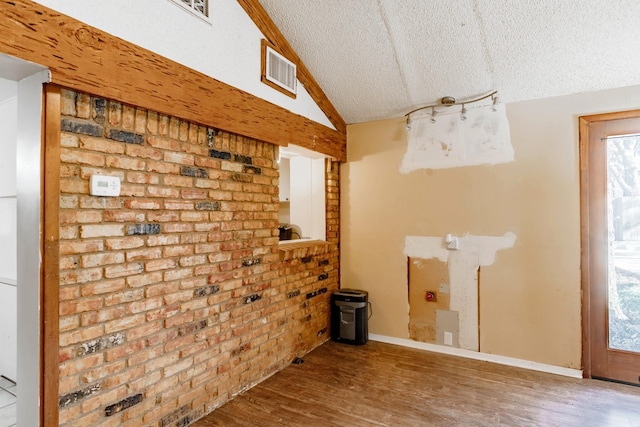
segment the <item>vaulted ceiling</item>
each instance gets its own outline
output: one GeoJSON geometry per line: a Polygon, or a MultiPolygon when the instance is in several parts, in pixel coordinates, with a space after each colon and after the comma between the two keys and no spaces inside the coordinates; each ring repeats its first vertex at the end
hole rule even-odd
{"type": "Polygon", "coordinates": [[[640,84],[640,2],[635,0],[259,0],[262,5],[348,124],[401,116],[413,108],[439,101],[444,96],[452,96],[461,101],[496,90],[504,103],[640,84]]]}

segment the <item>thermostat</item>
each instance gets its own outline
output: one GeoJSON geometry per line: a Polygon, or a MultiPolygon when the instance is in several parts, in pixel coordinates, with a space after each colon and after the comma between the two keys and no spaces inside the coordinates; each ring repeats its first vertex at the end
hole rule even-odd
{"type": "Polygon", "coordinates": [[[90,195],[95,196],[99,196],[116,197],[120,195],[120,191],[121,185],[119,177],[110,176],[92,175],[90,178],[90,195]]]}

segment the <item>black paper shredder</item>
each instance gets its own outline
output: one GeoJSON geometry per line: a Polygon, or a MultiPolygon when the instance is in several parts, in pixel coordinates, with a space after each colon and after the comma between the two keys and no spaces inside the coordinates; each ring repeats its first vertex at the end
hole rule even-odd
{"type": "Polygon", "coordinates": [[[352,289],[341,289],[333,293],[332,297],[331,312],[331,336],[334,341],[355,345],[361,345],[366,343],[368,339],[368,291],[352,289]]]}

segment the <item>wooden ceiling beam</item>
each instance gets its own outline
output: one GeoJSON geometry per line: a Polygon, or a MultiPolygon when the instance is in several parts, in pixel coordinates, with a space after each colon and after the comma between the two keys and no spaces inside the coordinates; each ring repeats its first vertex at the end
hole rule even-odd
{"type": "Polygon", "coordinates": [[[29,0],[13,0],[0,3],[0,52],[48,67],[52,75],[52,82],[61,86],[129,104],[215,128],[279,145],[295,144],[346,162],[346,131],[337,131],[182,65],[29,0]]]}

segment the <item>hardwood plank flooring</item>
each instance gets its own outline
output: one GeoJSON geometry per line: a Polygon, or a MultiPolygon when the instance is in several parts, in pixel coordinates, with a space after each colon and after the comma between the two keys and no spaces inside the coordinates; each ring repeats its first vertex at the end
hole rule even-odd
{"type": "Polygon", "coordinates": [[[545,426],[640,427],[640,388],[595,380],[576,379],[370,341],[362,347],[328,342],[306,355],[303,364],[290,366],[194,423],[194,427],[229,426],[297,426],[545,426]]]}

